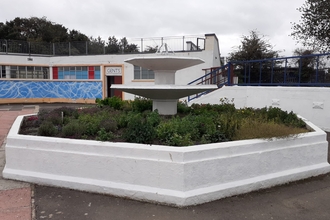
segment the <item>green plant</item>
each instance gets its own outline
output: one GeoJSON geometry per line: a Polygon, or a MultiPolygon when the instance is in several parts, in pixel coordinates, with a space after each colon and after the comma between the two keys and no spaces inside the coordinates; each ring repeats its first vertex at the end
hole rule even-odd
{"type": "Polygon", "coordinates": [[[114,138],[114,134],[110,131],[106,131],[106,129],[105,128],[101,128],[97,133],[97,135],[96,140],[103,141],[109,141],[113,139],[114,138]]]}
{"type": "Polygon", "coordinates": [[[62,136],[62,137],[77,138],[81,138],[84,133],[85,135],[86,131],[86,127],[82,124],[81,124],[76,120],[74,121],[72,121],[63,127],[61,132],[62,136]]]}
{"type": "Polygon", "coordinates": [[[188,114],[191,110],[191,109],[188,105],[187,101],[178,101],[177,104],[177,113],[182,114],[188,114]]]}
{"type": "Polygon", "coordinates": [[[124,132],[123,136],[126,141],[130,142],[147,144],[151,144],[156,136],[156,132],[152,122],[148,121],[148,117],[145,115],[140,114],[142,113],[138,113],[136,114],[131,114],[127,123],[127,127],[124,132]]]}
{"type": "Polygon", "coordinates": [[[117,110],[121,110],[124,104],[124,101],[120,98],[116,96],[111,96],[113,97],[108,97],[102,100],[97,98],[95,102],[96,102],[98,107],[108,106],[113,108],[117,110]]]}
{"type": "Polygon", "coordinates": [[[174,117],[171,119],[166,121],[162,121],[157,127],[156,131],[158,139],[163,143],[167,145],[176,146],[187,146],[192,144],[194,140],[198,139],[198,129],[195,124],[192,116],[190,117],[181,118],[179,117],[174,117]]]}
{"type": "Polygon", "coordinates": [[[132,111],[139,112],[141,113],[145,111],[152,111],[152,100],[144,98],[138,97],[137,98],[136,97],[132,103],[132,111]]]}
{"type": "Polygon", "coordinates": [[[50,121],[47,121],[43,122],[40,126],[38,130],[38,135],[43,136],[54,136],[58,133],[58,129],[56,129],[56,128],[50,121]]]}

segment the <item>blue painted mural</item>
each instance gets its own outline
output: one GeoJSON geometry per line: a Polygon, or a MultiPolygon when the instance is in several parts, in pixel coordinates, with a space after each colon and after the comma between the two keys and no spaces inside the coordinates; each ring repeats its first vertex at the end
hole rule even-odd
{"type": "Polygon", "coordinates": [[[59,81],[22,81],[18,80],[2,81],[0,79],[0,98],[55,98],[78,99],[89,99],[102,98],[102,82],[98,81],[87,82],[59,81]]]}

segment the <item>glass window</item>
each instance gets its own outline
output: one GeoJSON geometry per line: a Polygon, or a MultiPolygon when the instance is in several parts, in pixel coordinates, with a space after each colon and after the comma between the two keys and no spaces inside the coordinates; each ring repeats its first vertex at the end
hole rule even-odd
{"type": "Polygon", "coordinates": [[[0,74],[1,72],[0,77],[1,78],[6,78],[6,66],[0,66],[0,71],[1,69],[0,74]]]}
{"type": "Polygon", "coordinates": [[[138,66],[134,66],[134,79],[154,79],[154,72],[151,70],[145,69],[138,66]]]}
{"type": "Polygon", "coordinates": [[[17,74],[18,68],[17,66],[11,66],[10,69],[10,78],[17,78],[17,74]]]}

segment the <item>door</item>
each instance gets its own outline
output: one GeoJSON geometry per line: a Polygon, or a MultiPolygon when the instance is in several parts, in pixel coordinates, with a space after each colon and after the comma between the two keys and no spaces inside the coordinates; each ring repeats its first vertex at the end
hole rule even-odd
{"type": "Polygon", "coordinates": [[[116,89],[112,89],[111,86],[113,84],[122,84],[122,76],[106,76],[107,80],[107,97],[111,97],[116,96],[122,98],[122,91],[116,89]]]}

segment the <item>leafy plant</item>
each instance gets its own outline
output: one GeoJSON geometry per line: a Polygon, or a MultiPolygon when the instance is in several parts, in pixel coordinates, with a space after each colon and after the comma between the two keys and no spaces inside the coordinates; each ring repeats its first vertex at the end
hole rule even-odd
{"type": "Polygon", "coordinates": [[[127,126],[123,135],[124,139],[129,142],[140,143],[147,144],[151,144],[153,141],[155,137],[156,133],[153,120],[148,120],[148,119],[147,115],[144,115],[140,113],[136,113],[138,114],[131,114],[128,121],[127,126]]]}
{"type": "Polygon", "coordinates": [[[40,126],[38,130],[38,135],[43,136],[55,136],[58,132],[58,131],[54,125],[50,121],[46,121],[44,122],[43,122],[40,126]]]}
{"type": "Polygon", "coordinates": [[[141,113],[145,111],[152,111],[152,100],[144,98],[138,97],[132,102],[132,111],[139,112],[141,113]]]}
{"type": "Polygon", "coordinates": [[[86,127],[82,124],[81,124],[77,121],[72,121],[63,127],[61,132],[62,136],[62,137],[77,138],[81,138],[83,134],[87,133],[86,132],[86,127]]]}
{"type": "Polygon", "coordinates": [[[97,135],[96,140],[103,141],[109,141],[113,139],[114,138],[114,134],[110,131],[106,131],[106,129],[105,128],[101,128],[97,133],[97,135]]]}

